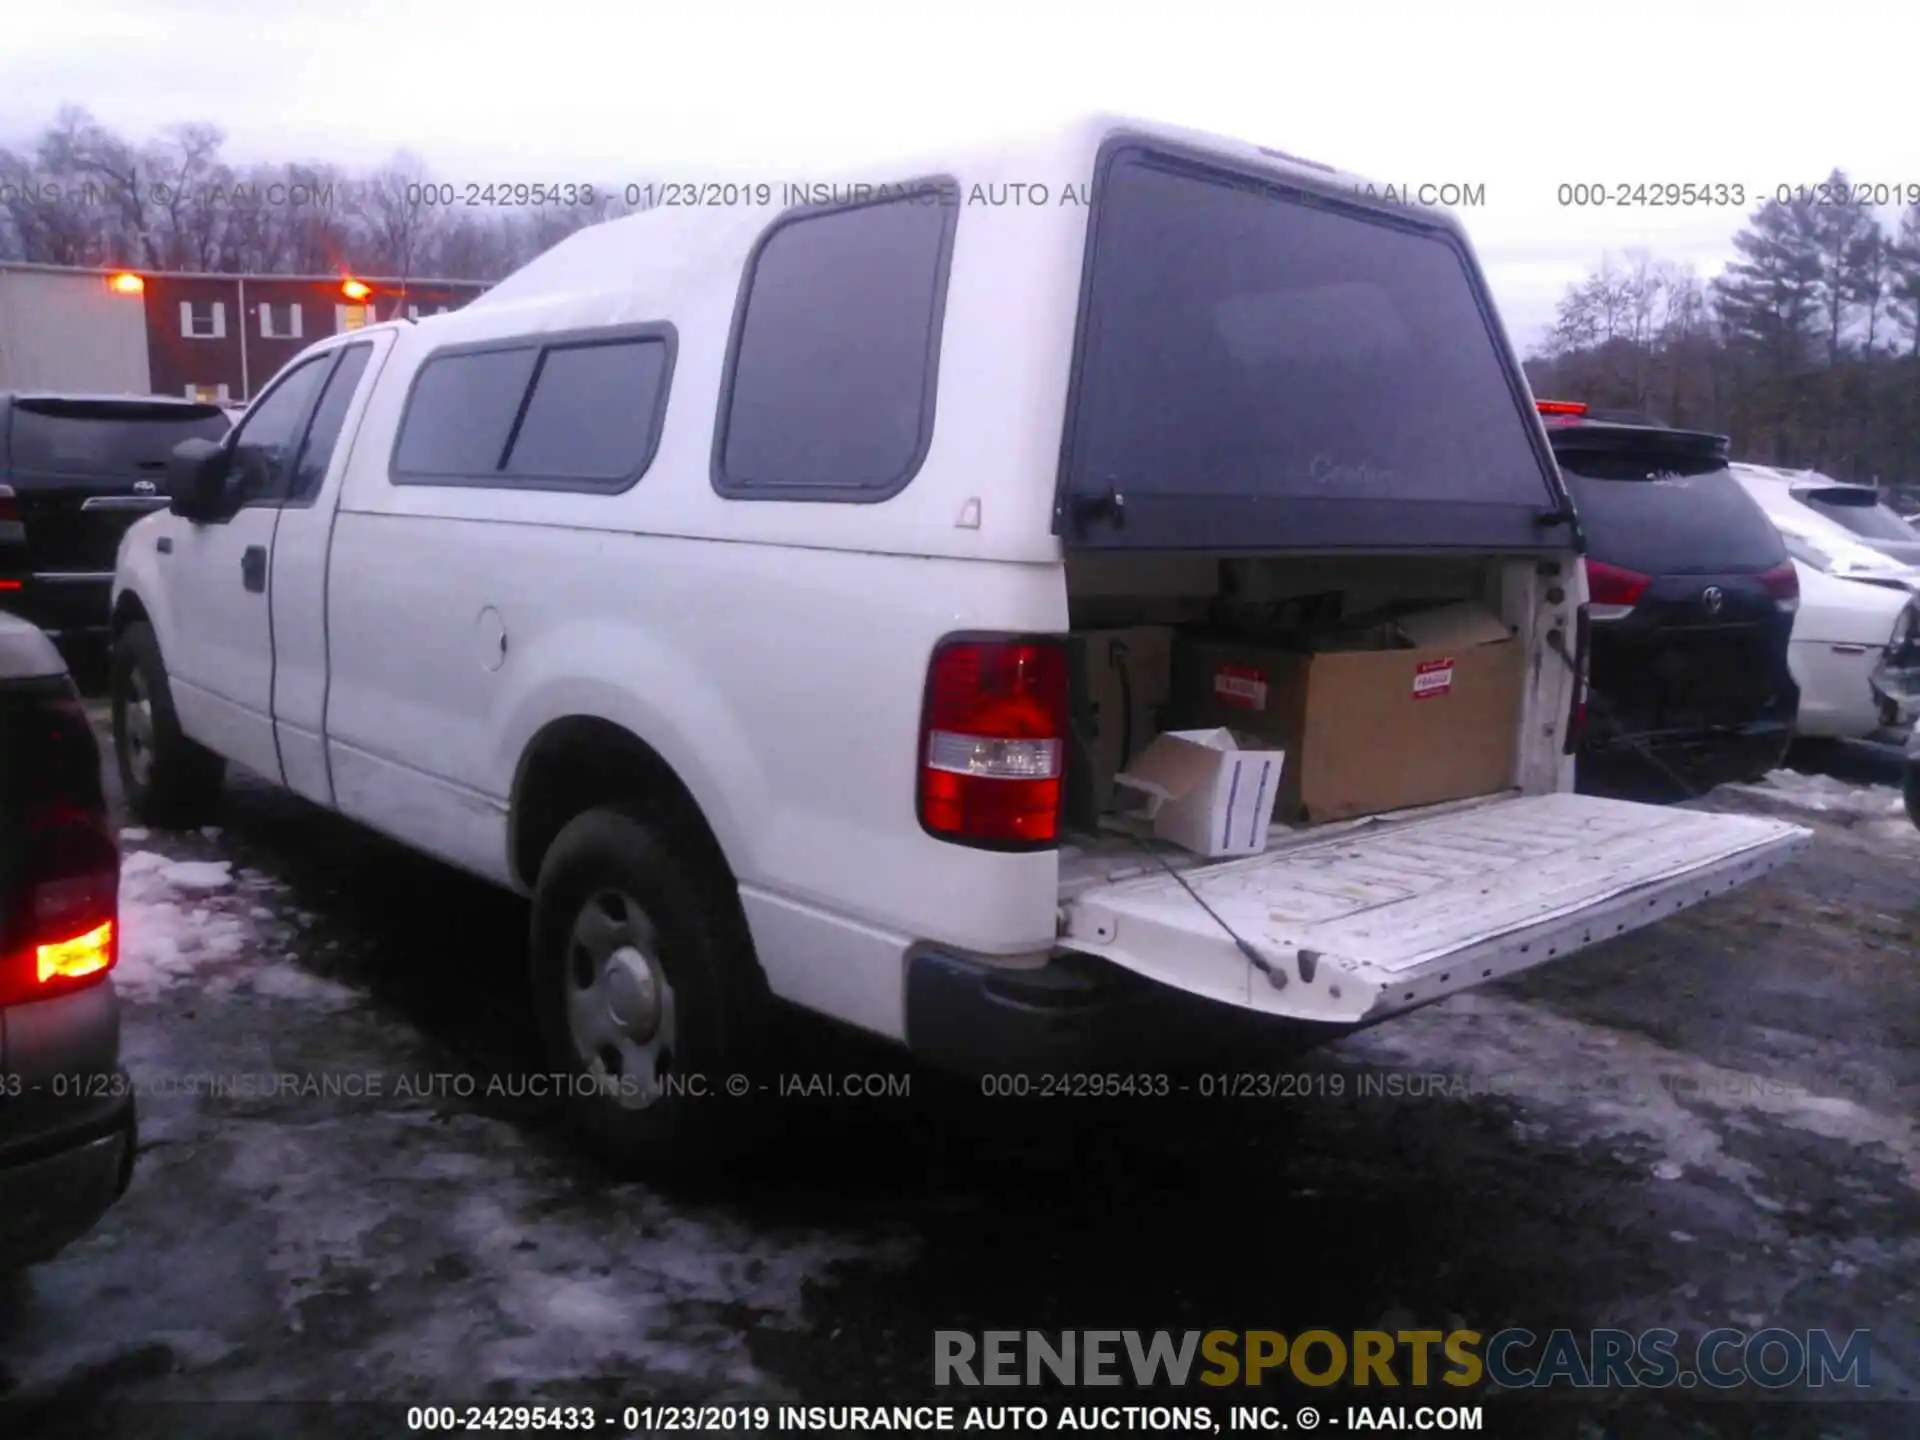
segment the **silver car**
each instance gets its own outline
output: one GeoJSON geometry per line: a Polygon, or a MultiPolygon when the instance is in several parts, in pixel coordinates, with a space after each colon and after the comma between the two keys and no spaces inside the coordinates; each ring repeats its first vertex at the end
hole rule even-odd
{"type": "Polygon", "coordinates": [[[118,955],[118,849],[103,793],[99,748],[65,665],[47,637],[22,619],[0,613],[0,1272],[46,1259],[89,1230],[128,1187],[136,1148],[135,1108],[119,1055],[119,1011],[110,973],[118,955]]]}

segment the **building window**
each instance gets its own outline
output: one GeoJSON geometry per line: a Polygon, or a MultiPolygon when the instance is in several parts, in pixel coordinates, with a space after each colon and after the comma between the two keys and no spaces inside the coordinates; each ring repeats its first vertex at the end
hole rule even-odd
{"type": "Polygon", "coordinates": [[[185,398],[199,403],[225,403],[230,400],[228,383],[222,382],[217,384],[189,384],[184,387],[185,398]]]}
{"type": "Polygon", "coordinates": [[[426,315],[435,315],[448,313],[449,306],[442,304],[424,308],[420,304],[409,303],[407,307],[407,314],[410,319],[416,321],[426,315]]]}
{"type": "Polygon", "coordinates": [[[371,305],[336,305],[336,333],[359,329],[377,323],[371,305]]]}
{"type": "Polygon", "coordinates": [[[183,300],[180,304],[181,335],[186,338],[201,338],[220,339],[226,336],[224,301],[193,302],[183,300]]]}
{"type": "Polygon", "coordinates": [[[261,302],[258,307],[260,333],[263,338],[276,338],[303,339],[303,325],[302,306],[297,303],[284,303],[277,306],[270,302],[261,302]]]}

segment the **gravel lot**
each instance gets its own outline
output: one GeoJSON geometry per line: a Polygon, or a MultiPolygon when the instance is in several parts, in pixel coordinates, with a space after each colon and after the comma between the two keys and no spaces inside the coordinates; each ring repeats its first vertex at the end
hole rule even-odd
{"type": "MultiPolygon", "coordinates": [[[[1791,815],[1818,831],[1812,852],[1782,875],[1528,977],[1421,1011],[1292,1066],[1319,1095],[1177,1104],[987,1101],[908,1070],[894,1053],[801,1026],[794,1064],[815,1071],[909,1076],[911,1099],[788,1099],[760,1154],[700,1192],[613,1185],[570,1152],[514,1077],[536,1069],[520,988],[521,903],[268,789],[239,783],[217,832],[126,835],[126,1062],[148,1085],[134,1188],[90,1238],[0,1294],[0,1435],[264,1433],[258,1413],[204,1401],[927,1401],[934,1329],[1470,1326],[1870,1329],[1878,1388],[1920,1398],[1920,976],[1920,837],[1897,812],[1882,761],[1855,756],[1839,773],[1717,794],[1708,804],[1791,815]],[[168,1076],[330,1074],[335,1093],[206,1094],[168,1076]],[[1360,1094],[1360,1077],[1440,1075],[1478,1084],[1471,1095],[1360,1094]]],[[[1701,1405],[1565,1393],[1536,1406],[1490,1395],[1486,1434],[1890,1436],[1920,1434],[1920,1404],[1796,1406],[1729,1399],[1701,1405]]],[[[346,1433],[355,1411],[280,1413],[275,1435],[346,1433]]]]}

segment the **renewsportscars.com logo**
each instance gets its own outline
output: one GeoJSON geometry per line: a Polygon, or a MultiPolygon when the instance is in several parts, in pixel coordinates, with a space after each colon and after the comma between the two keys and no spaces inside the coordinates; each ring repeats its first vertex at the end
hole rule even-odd
{"type": "Polygon", "coordinates": [[[935,1386],[1174,1386],[1249,1387],[1290,1382],[1310,1386],[1402,1387],[1615,1388],[1845,1387],[1860,1392],[1871,1388],[1871,1332],[1715,1329],[1690,1342],[1672,1329],[1536,1332],[1514,1326],[1486,1336],[1473,1330],[1250,1331],[935,1331],[935,1386]]]}

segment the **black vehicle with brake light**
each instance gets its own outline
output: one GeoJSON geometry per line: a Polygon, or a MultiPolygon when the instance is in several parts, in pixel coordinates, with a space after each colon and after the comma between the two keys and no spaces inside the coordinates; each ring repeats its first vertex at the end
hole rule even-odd
{"type": "Polygon", "coordinates": [[[1580,402],[1540,401],[1539,408],[1557,461],[1575,501],[1587,544],[1589,701],[1576,760],[1579,788],[1587,791],[1704,790],[1724,781],[1754,778],[1780,763],[1790,737],[1800,694],[1788,668],[1788,648],[1799,595],[1798,575],[1773,524],[1727,471],[1728,439],[1646,422],[1646,417],[1600,419],[1580,402]]]}
{"type": "Polygon", "coordinates": [[[49,1258],[91,1228],[124,1191],[131,1177],[135,1148],[135,1106],[119,1062],[119,1013],[110,973],[118,959],[118,848],[105,801],[98,744],[61,657],[41,632],[18,618],[0,614],[0,1272],[49,1258]]]}

